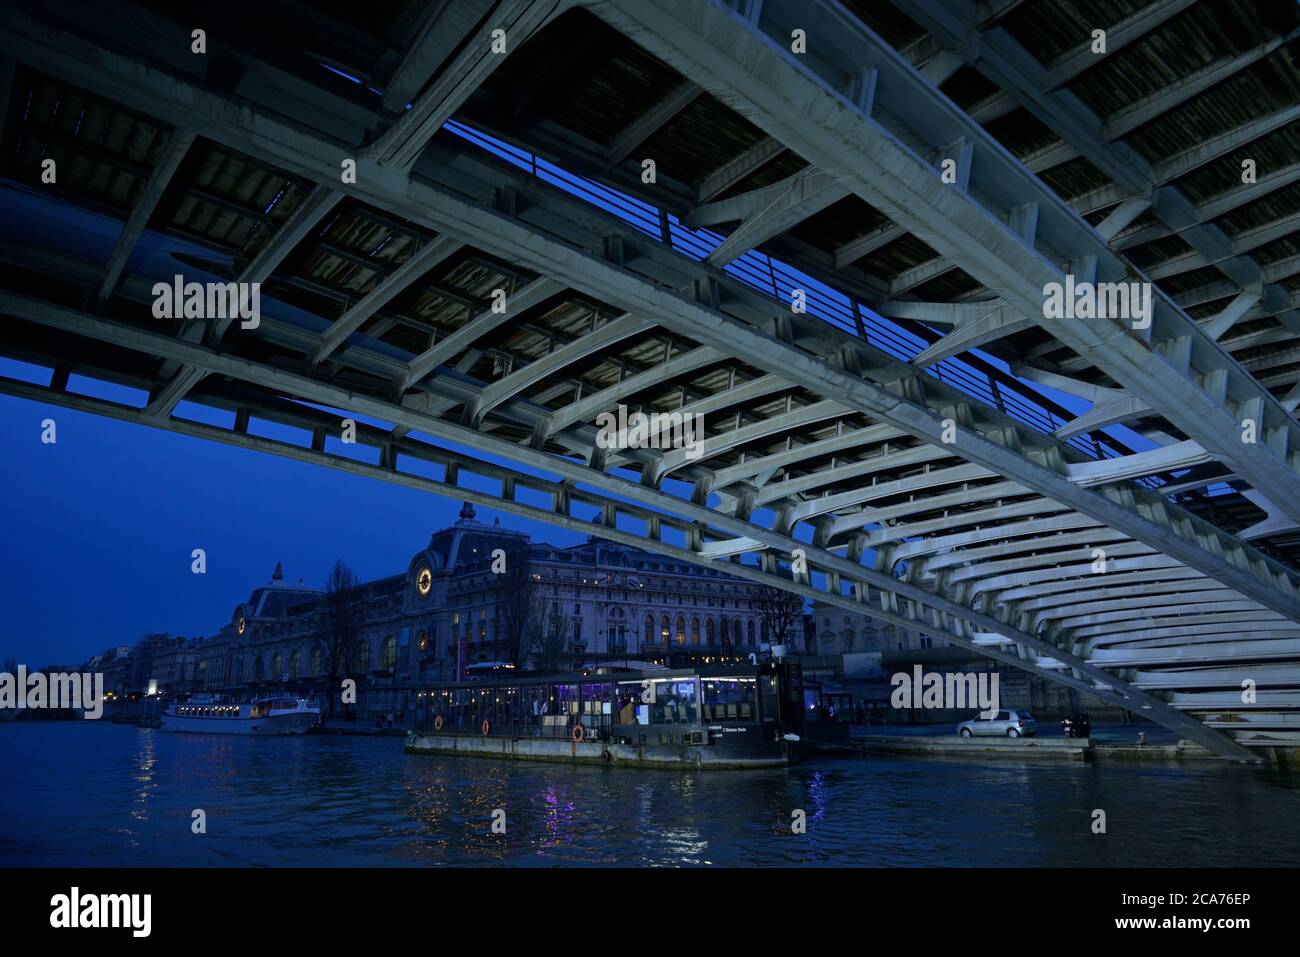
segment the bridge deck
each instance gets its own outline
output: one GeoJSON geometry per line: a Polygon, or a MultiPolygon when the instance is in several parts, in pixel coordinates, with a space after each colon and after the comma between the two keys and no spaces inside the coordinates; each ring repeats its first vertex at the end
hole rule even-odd
{"type": "Polygon", "coordinates": [[[514,0],[368,4],[358,21],[237,0],[189,21],[170,4],[139,1],[114,6],[74,2],[40,14],[8,9],[0,29],[5,225],[0,240],[0,352],[40,371],[0,378],[0,390],[450,494],[658,550],[854,609],[880,592],[882,617],[1124,705],[1223,755],[1248,756],[1233,737],[1291,739],[1300,710],[1300,442],[1293,413],[1300,400],[1300,110],[1296,5],[1123,0],[1098,24],[1067,0],[895,0],[892,4],[806,0],[514,0]],[[703,416],[699,448],[608,448],[598,417],[617,409],[703,416]],[[1045,286],[1153,282],[1149,316],[1067,317],[1044,307],[1045,286]],[[159,291],[175,279],[261,285],[258,321],[230,310],[158,308],[159,291]],[[135,390],[136,402],[100,398],[92,379],[135,390]],[[339,443],[342,417],[355,419],[360,453],[339,443]]]}

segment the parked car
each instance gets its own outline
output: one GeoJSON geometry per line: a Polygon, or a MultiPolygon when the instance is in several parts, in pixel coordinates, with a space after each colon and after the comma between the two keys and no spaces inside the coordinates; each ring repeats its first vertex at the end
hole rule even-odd
{"type": "Polygon", "coordinates": [[[1062,728],[1065,736],[1071,738],[1090,737],[1091,726],[1087,713],[1077,713],[1065,717],[1062,721],[1062,728]]]}
{"type": "Polygon", "coordinates": [[[999,710],[990,718],[983,712],[971,719],[963,722],[957,726],[957,731],[962,737],[983,736],[1002,736],[1014,738],[1035,736],[1037,728],[1036,720],[1029,711],[1021,709],[999,710]]]}

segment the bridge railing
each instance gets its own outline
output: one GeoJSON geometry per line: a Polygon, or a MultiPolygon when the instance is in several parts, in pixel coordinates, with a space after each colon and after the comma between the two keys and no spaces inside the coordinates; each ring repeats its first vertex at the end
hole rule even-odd
{"type": "MultiPolygon", "coordinates": [[[[734,278],[779,301],[789,302],[793,289],[803,290],[807,303],[807,313],[883,351],[902,362],[910,362],[942,335],[918,322],[895,320],[879,315],[850,296],[805,273],[790,264],[754,249],[722,267],[734,278]]],[[[692,229],[675,216],[631,195],[565,169],[529,151],[510,144],[453,118],[446,123],[444,129],[579,199],[603,209],[649,237],[697,261],[703,261],[723,242],[724,236],[707,229],[692,229]]],[[[1050,434],[1075,417],[1072,413],[1031,390],[1024,382],[972,352],[931,363],[925,373],[1041,432],[1050,434]]],[[[1105,432],[1072,436],[1065,443],[1092,459],[1114,458],[1133,452],[1105,432]]],[[[1156,489],[1165,482],[1156,476],[1136,480],[1143,486],[1156,489]]]]}

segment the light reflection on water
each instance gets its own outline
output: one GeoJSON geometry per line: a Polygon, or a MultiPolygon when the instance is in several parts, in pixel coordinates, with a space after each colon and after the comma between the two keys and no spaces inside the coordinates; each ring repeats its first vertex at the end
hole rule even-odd
{"type": "Polygon", "coordinates": [[[659,771],[407,756],[398,738],[307,737],[258,739],[168,734],[122,726],[82,723],[0,724],[0,865],[244,865],[627,864],[638,865],[1263,866],[1300,864],[1300,777],[1295,771],[1218,766],[990,764],[880,756],[826,759],[786,769],[745,772],[659,771]],[[794,835],[790,827],[794,808],[807,812],[807,834],[794,835]],[[1107,811],[1107,835],[1089,831],[1095,807],[1107,811]],[[207,812],[207,834],[190,833],[193,809],[207,812]],[[507,834],[492,834],[493,811],[506,809],[507,834]]]}

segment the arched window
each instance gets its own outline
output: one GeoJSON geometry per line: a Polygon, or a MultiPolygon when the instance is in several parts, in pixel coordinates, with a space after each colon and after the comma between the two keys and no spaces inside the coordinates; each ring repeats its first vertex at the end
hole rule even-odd
{"type": "Polygon", "coordinates": [[[661,641],[666,645],[670,639],[670,627],[669,618],[665,615],[661,617],[661,641]]]}
{"type": "Polygon", "coordinates": [[[421,630],[418,635],[418,647],[421,652],[429,650],[429,637],[427,631],[421,630]]]}
{"type": "Polygon", "coordinates": [[[653,640],[654,624],[653,615],[646,613],[643,624],[643,640],[648,642],[653,640]]]}
{"type": "Polygon", "coordinates": [[[282,661],[281,656],[278,652],[273,654],[271,662],[271,676],[273,680],[279,680],[282,673],[282,661]]]}
{"type": "Polygon", "coordinates": [[[685,620],[683,616],[679,615],[676,619],[676,627],[675,631],[676,637],[676,642],[679,644],[685,644],[685,620]]]}
{"type": "Polygon", "coordinates": [[[233,681],[236,683],[241,682],[243,677],[243,672],[244,658],[241,656],[237,656],[234,661],[233,672],[233,681]]]}
{"type": "Polygon", "coordinates": [[[361,672],[367,672],[370,668],[370,647],[368,641],[364,639],[359,639],[356,644],[354,655],[354,671],[361,672]]]}
{"type": "Polygon", "coordinates": [[[743,639],[743,633],[742,624],[739,618],[734,618],[732,622],[732,633],[733,643],[739,647],[743,639]]]}
{"type": "Polygon", "coordinates": [[[724,645],[728,645],[731,639],[730,624],[729,620],[727,618],[723,617],[720,624],[720,632],[721,640],[724,645]]]}
{"type": "Polygon", "coordinates": [[[389,670],[394,669],[397,661],[397,643],[395,637],[390,635],[384,638],[381,648],[380,668],[384,670],[389,670]]]}
{"type": "Polygon", "coordinates": [[[692,617],[691,624],[691,643],[697,646],[700,642],[700,621],[698,617],[692,617]]]}
{"type": "Polygon", "coordinates": [[[259,655],[255,657],[254,664],[254,681],[262,682],[264,675],[264,665],[263,658],[259,655]]]}
{"type": "Polygon", "coordinates": [[[289,678],[294,681],[299,677],[301,660],[299,650],[296,649],[290,654],[288,667],[289,671],[289,678]]]}
{"type": "Polygon", "coordinates": [[[705,626],[706,632],[706,638],[707,644],[711,646],[715,644],[715,620],[711,617],[706,620],[705,626]]]}
{"type": "Polygon", "coordinates": [[[322,675],[324,671],[323,660],[323,653],[321,647],[318,646],[313,648],[309,656],[309,673],[314,676],[322,675]]]}
{"type": "Polygon", "coordinates": [[[755,624],[752,618],[747,625],[747,644],[752,647],[756,645],[756,641],[755,624]]]}

